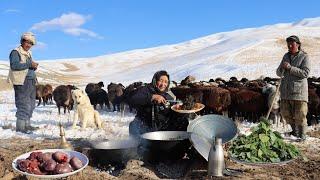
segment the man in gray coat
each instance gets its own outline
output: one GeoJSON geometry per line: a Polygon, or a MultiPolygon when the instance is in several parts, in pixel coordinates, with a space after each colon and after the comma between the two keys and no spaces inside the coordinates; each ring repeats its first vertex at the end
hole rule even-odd
{"type": "Polygon", "coordinates": [[[35,43],[35,38],[32,32],[27,32],[22,35],[20,41],[21,45],[13,50],[11,52],[9,57],[10,61],[10,66],[8,78],[8,81],[12,83],[14,88],[15,94],[15,103],[17,108],[16,117],[17,118],[16,125],[16,131],[27,133],[31,133],[35,128],[31,126],[30,119],[32,116],[33,111],[35,107],[36,89],[36,76],[35,71],[39,64],[32,60],[32,55],[30,49],[35,43]]]}
{"type": "Polygon", "coordinates": [[[282,117],[291,125],[292,129],[292,134],[304,140],[306,137],[307,120],[306,117],[308,110],[308,85],[307,80],[310,70],[310,64],[308,56],[305,52],[301,50],[301,42],[297,36],[291,36],[286,39],[288,48],[288,52],[284,55],[282,60],[277,70],[277,75],[283,78],[282,79],[280,89],[280,99],[281,97],[280,109],[282,117]]]}

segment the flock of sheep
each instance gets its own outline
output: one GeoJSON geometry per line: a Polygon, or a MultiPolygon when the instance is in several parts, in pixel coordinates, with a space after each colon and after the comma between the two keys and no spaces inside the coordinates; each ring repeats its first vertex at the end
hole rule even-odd
{"type": "MultiPolygon", "coordinates": [[[[269,108],[271,108],[271,119],[278,123],[282,119],[280,113],[280,95],[276,93],[276,87],[279,82],[279,78],[271,78],[267,77],[254,80],[249,80],[245,78],[239,80],[235,77],[231,77],[228,81],[221,78],[212,79],[205,81],[196,82],[194,77],[188,76],[179,83],[172,81],[169,89],[178,100],[185,101],[190,95],[195,102],[199,102],[205,105],[205,109],[201,111],[202,115],[211,113],[222,114],[234,119],[246,119],[255,122],[262,116],[266,115],[269,108]],[[271,102],[275,97],[275,103],[271,106],[271,102]]],[[[135,82],[126,87],[119,83],[110,83],[104,91],[104,82],[87,84],[85,90],[95,110],[98,104],[102,110],[105,108],[111,110],[110,104],[113,106],[113,111],[120,111],[124,109],[124,104],[128,105],[131,113],[132,109],[130,104],[127,100],[136,89],[147,84],[140,82],[135,82]]],[[[53,90],[52,86],[48,84],[46,85],[37,85],[37,98],[39,101],[38,105],[42,104],[50,103],[54,100],[60,115],[60,108],[63,107],[65,113],[73,108],[73,102],[71,92],[72,89],[76,89],[76,87],[71,85],[62,85],[58,86],[53,90]]],[[[317,124],[320,113],[320,78],[308,78],[309,85],[308,120],[308,124],[317,124]]]]}

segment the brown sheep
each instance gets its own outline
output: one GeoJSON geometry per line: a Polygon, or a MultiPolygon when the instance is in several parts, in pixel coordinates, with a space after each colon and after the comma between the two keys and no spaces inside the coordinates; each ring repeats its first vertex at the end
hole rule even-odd
{"type": "Polygon", "coordinates": [[[244,86],[248,89],[258,92],[262,92],[263,86],[264,88],[267,84],[262,80],[251,80],[253,81],[249,81],[244,84],[244,86]]]}
{"type": "Polygon", "coordinates": [[[52,95],[53,89],[51,85],[49,84],[44,85],[40,84],[38,85],[36,85],[36,99],[39,100],[39,101],[37,105],[38,107],[43,101],[43,106],[45,106],[45,104],[48,104],[48,100],[51,100],[51,104],[52,102],[52,95]]]}
{"type": "Polygon", "coordinates": [[[231,87],[238,88],[243,87],[243,83],[242,82],[233,80],[234,81],[230,81],[226,82],[223,84],[220,83],[221,87],[231,87]]]}
{"type": "Polygon", "coordinates": [[[222,114],[227,111],[229,106],[231,103],[231,98],[230,93],[228,90],[218,87],[212,86],[210,87],[202,88],[203,95],[202,102],[205,106],[205,109],[206,113],[210,113],[212,112],[218,114],[222,114]]]}
{"type": "Polygon", "coordinates": [[[195,102],[203,103],[205,106],[204,112],[202,113],[214,113],[223,114],[223,112],[227,111],[228,107],[231,103],[231,99],[229,91],[222,88],[216,87],[216,85],[206,85],[209,83],[193,83],[188,85],[192,87],[179,86],[181,87],[172,88],[171,90],[179,100],[185,101],[186,98],[191,95],[194,99],[195,102]]]}
{"type": "Polygon", "coordinates": [[[53,91],[53,87],[49,84],[46,84],[44,87],[43,91],[43,95],[45,99],[44,99],[46,104],[47,103],[48,103],[49,100],[52,105],[53,101],[52,96],[53,91]]]}
{"type": "Polygon", "coordinates": [[[268,109],[267,106],[267,100],[265,96],[260,92],[258,92],[244,88],[237,90],[236,92],[236,89],[233,89],[233,93],[231,90],[231,96],[232,102],[229,109],[232,116],[234,116],[239,113],[242,113],[242,117],[243,116],[249,120],[256,121],[260,118],[259,117],[266,114],[268,109]]]}
{"type": "Polygon", "coordinates": [[[187,85],[195,81],[195,77],[188,75],[190,76],[188,76],[184,79],[182,80],[180,84],[183,85],[187,85]]]}
{"type": "Polygon", "coordinates": [[[110,83],[107,88],[108,89],[108,93],[109,99],[113,106],[113,111],[121,111],[120,104],[121,104],[123,100],[122,98],[123,92],[125,88],[121,83],[117,84],[113,83],[110,83]]]}
{"type": "Polygon", "coordinates": [[[37,106],[38,106],[40,105],[43,100],[43,106],[45,106],[45,99],[43,93],[44,88],[45,86],[41,84],[37,85],[36,86],[36,99],[40,101],[38,102],[37,106]]]}

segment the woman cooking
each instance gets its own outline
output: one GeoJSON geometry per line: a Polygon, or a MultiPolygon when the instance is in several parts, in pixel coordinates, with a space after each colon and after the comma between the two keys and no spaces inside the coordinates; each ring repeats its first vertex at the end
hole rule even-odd
{"type": "Polygon", "coordinates": [[[188,123],[187,119],[179,117],[178,119],[178,115],[171,110],[168,101],[173,100],[173,97],[168,94],[168,91],[170,80],[169,74],[166,71],[162,70],[155,73],[152,79],[151,83],[136,90],[136,91],[129,99],[130,104],[137,110],[136,118],[130,123],[129,128],[129,133],[132,135],[139,135],[145,133],[145,132],[165,130],[186,130],[188,123]],[[179,124],[177,128],[177,123],[179,124]]]}

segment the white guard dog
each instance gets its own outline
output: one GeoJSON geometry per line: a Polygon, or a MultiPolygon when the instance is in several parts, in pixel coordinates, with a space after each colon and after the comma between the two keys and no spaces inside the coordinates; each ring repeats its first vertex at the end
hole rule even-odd
{"type": "Polygon", "coordinates": [[[81,125],[81,126],[83,129],[89,126],[95,127],[93,126],[95,125],[99,128],[103,127],[102,126],[101,120],[98,111],[94,110],[93,106],[91,105],[89,97],[81,90],[77,89],[76,90],[72,90],[72,97],[74,101],[75,105],[74,107],[75,107],[73,122],[73,128],[76,128],[76,126],[78,119],[80,119],[81,125]]]}

